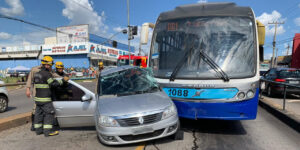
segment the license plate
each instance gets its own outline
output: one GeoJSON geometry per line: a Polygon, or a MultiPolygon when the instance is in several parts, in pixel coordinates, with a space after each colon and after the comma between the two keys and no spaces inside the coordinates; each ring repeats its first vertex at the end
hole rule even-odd
{"type": "Polygon", "coordinates": [[[289,81],[290,84],[299,84],[299,81],[289,81]]]}
{"type": "Polygon", "coordinates": [[[138,134],[150,133],[154,131],[153,128],[149,127],[139,127],[141,128],[133,129],[132,128],[133,133],[137,135],[138,134]]]}

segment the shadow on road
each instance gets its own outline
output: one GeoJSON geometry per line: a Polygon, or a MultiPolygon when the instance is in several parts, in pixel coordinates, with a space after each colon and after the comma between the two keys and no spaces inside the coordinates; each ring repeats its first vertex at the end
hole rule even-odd
{"type": "Polygon", "coordinates": [[[7,112],[11,111],[16,109],[18,107],[11,107],[9,106],[6,111],[7,112]]]}
{"type": "Polygon", "coordinates": [[[181,129],[186,132],[194,132],[207,133],[218,134],[237,135],[243,135],[247,134],[246,130],[245,130],[240,121],[236,120],[215,120],[201,119],[197,120],[183,119],[181,117],[180,121],[181,125],[181,129]]]}

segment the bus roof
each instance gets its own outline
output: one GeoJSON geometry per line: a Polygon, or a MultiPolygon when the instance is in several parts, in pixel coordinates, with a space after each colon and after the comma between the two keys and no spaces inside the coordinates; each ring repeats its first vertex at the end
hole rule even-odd
{"type": "Polygon", "coordinates": [[[160,21],[174,19],[189,17],[208,16],[243,16],[254,17],[254,15],[251,8],[249,7],[242,7],[238,6],[237,7],[235,3],[229,3],[223,2],[225,3],[202,3],[198,4],[184,5],[176,7],[174,10],[166,12],[161,13],[158,19],[160,21]]]}

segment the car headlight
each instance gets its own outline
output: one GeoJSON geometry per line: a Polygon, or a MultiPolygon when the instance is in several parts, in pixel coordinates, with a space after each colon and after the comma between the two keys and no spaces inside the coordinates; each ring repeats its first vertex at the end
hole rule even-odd
{"type": "Polygon", "coordinates": [[[103,126],[110,127],[114,127],[118,126],[118,124],[116,120],[111,117],[107,116],[101,116],[100,114],[99,118],[98,123],[103,126]]]}
{"type": "Polygon", "coordinates": [[[172,106],[167,107],[164,111],[162,115],[162,120],[170,117],[177,114],[177,112],[176,108],[174,104],[170,105],[172,106]]]}

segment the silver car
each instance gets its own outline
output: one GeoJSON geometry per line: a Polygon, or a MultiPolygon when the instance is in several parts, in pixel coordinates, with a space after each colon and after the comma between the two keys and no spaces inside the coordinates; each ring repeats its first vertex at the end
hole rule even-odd
{"type": "Polygon", "coordinates": [[[179,125],[176,107],[171,100],[159,87],[154,81],[150,71],[136,67],[126,66],[121,66],[123,67],[114,68],[102,73],[99,79],[97,111],[95,116],[97,133],[100,141],[105,144],[111,145],[126,144],[140,142],[165,137],[174,134],[177,130],[179,125]]]}
{"type": "MultiPolygon", "coordinates": [[[[8,93],[6,87],[0,87],[0,113],[5,112],[7,110],[8,106],[9,99],[8,97],[8,93]]],[[[0,85],[1,85],[5,84],[0,78],[0,85]]]]}
{"type": "Polygon", "coordinates": [[[176,134],[179,124],[176,107],[171,100],[155,83],[150,71],[130,66],[121,66],[123,67],[114,68],[103,71],[99,80],[99,86],[95,97],[95,94],[78,84],[72,81],[65,87],[55,90],[55,100],[53,103],[56,110],[56,114],[60,127],[96,126],[98,137],[101,142],[108,145],[116,145],[134,143],[160,138],[176,134]]]}

